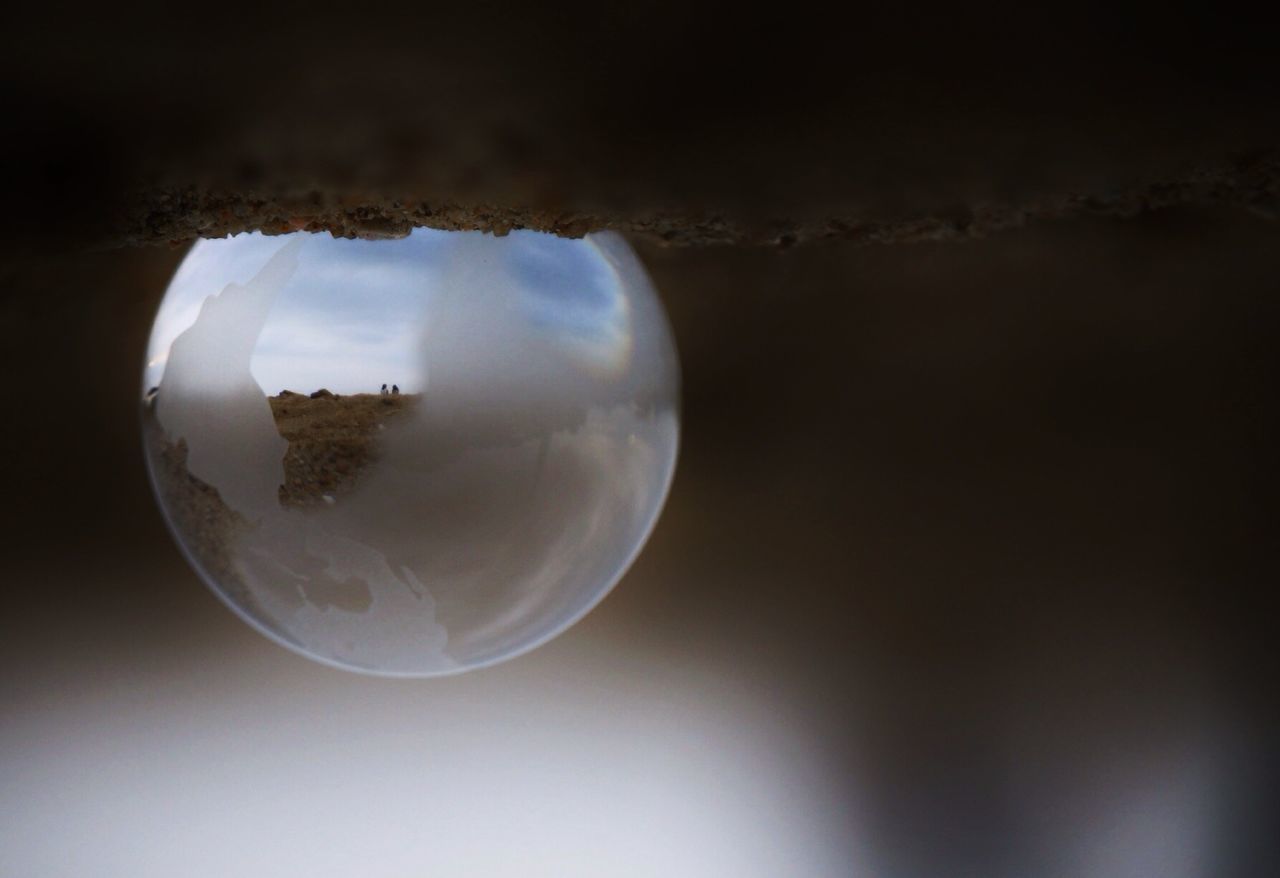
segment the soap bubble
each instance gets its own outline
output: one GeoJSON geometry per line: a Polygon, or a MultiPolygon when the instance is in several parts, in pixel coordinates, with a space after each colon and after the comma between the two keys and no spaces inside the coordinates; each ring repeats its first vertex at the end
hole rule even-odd
{"type": "Polygon", "coordinates": [[[362,241],[305,233],[274,237],[253,234],[197,242],[172,280],[153,325],[144,377],[144,435],[153,484],[171,529],[198,573],[238,614],[275,640],[321,662],[372,673],[418,677],[452,673],[509,658],[550,639],[588,612],[624,573],[654,525],[671,481],[678,443],[678,362],[665,313],[643,268],[623,238],[609,232],[574,240],[525,231],[504,236],[420,229],[401,240],[362,241]]]}

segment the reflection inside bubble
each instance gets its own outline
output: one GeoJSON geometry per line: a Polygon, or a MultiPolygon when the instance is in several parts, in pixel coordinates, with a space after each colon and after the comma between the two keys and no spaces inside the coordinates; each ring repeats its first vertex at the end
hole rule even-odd
{"type": "Polygon", "coordinates": [[[304,233],[278,237],[251,235],[198,242],[179,269],[156,316],[144,375],[146,447],[157,494],[176,537],[207,582],[240,614],[277,640],[321,661],[378,673],[430,676],[485,665],[536,646],[577,620],[609,590],[639,550],[661,507],[673,471],[678,437],[678,365],[665,314],[642,267],[623,239],[608,233],[575,240],[522,231],[504,237],[420,230],[398,241],[351,241],[304,233]]]}

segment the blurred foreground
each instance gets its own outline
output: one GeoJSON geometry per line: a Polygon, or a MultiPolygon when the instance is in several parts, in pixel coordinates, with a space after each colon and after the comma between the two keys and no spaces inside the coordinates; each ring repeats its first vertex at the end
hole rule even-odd
{"type": "Polygon", "coordinates": [[[1054,224],[970,244],[769,253],[718,249],[642,252],[671,311],[684,366],[684,444],[673,494],[648,548],[614,594],[569,633],[522,659],[455,678],[416,682],[367,679],[315,665],[265,641],[218,604],[179,557],[148,492],[136,419],[136,383],[152,311],[180,254],[150,250],[79,256],[9,271],[5,361],[10,411],[29,413],[4,438],[10,473],[0,674],[0,874],[299,875],[510,874],[912,876],[1149,876],[1195,878],[1272,874],[1280,864],[1273,835],[1279,782],[1272,622],[1255,590],[1275,581],[1268,512],[1275,443],[1277,226],[1235,213],[1163,213],[1140,221],[1054,224]],[[45,294],[94,286],[88,298],[45,294]]]}

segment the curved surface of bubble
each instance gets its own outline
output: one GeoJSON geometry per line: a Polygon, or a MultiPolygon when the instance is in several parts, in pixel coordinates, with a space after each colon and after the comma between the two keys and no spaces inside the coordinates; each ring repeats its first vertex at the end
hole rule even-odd
{"type": "Polygon", "coordinates": [[[575,622],[609,591],[640,549],[662,506],[672,476],[678,443],[678,363],[665,313],[640,263],[623,239],[608,232],[575,241],[526,231],[499,238],[481,233],[419,230],[392,241],[344,240],[306,232],[272,238],[254,234],[197,242],[172,280],[153,326],[144,378],[144,437],[155,490],[174,534],[205,581],[237,612],[274,639],[320,661],[372,673],[430,676],[489,664],[537,646],[575,622]]]}

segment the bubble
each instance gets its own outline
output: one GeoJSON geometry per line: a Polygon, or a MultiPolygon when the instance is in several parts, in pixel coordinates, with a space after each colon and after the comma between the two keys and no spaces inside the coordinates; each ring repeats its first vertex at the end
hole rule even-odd
{"type": "Polygon", "coordinates": [[[607,232],[576,241],[528,231],[505,236],[420,229],[400,240],[345,240],[308,232],[276,237],[253,234],[197,242],[174,276],[153,325],[144,377],[143,436],[155,491],[173,534],[204,581],[242,617],[274,640],[321,662],[361,671],[397,676],[433,676],[492,664],[542,644],[583,616],[613,587],[643,545],[666,498],[678,446],[678,363],[666,315],[640,262],[622,238],[607,232]]]}

